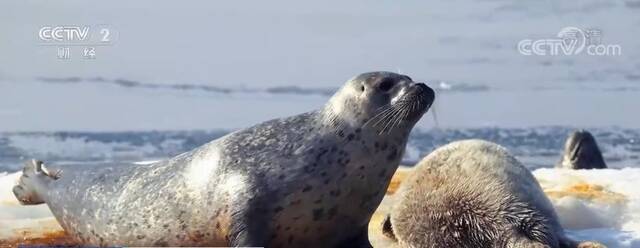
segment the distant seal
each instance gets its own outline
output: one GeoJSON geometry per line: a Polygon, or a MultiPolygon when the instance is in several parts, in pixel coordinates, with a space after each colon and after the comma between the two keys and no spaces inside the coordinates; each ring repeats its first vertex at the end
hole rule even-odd
{"type": "Polygon", "coordinates": [[[389,72],[372,72],[360,75],[348,81],[322,109],[286,118],[272,120],[228,135],[168,160],[152,164],[105,167],[45,167],[38,161],[28,162],[18,185],[14,187],[14,194],[24,204],[46,203],[66,232],[84,244],[99,245],[158,246],[256,246],[281,247],[369,247],[367,225],[374,211],[379,204],[403,154],[410,130],[434,101],[434,91],[424,84],[414,82],[409,77],[389,72]]]}
{"type": "Polygon", "coordinates": [[[560,161],[556,166],[557,168],[576,169],[602,169],[607,168],[601,152],[597,144],[595,139],[591,133],[585,130],[578,130],[571,133],[566,140],[565,145],[564,152],[560,161]]]}
{"type": "Polygon", "coordinates": [[[405,179],[398,192],[398,200],[394,203],[390,215],[383,223],[383,233],[397,241],[399,247],[556,247],[573,247],[578,244],[566,238],[552,205],[531,173],[504,148],[496,144],[479,140],[467,140],[452,143],[439,148],[418,163],[412,175],[405,179]]]}

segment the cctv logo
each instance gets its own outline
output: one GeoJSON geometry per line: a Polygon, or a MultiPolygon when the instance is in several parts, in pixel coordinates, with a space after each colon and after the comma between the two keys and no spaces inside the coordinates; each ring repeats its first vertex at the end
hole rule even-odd
{"type": "Polygon", "coordinates": [[[57,26],[53,27],[49,26],[43,26],[39,31],[39,37],[41,41],[50,42],[54,42],[58,41],[60,42],[64,42],[85,41],[88,36],[90,27],[86,26],[57,26]]]}

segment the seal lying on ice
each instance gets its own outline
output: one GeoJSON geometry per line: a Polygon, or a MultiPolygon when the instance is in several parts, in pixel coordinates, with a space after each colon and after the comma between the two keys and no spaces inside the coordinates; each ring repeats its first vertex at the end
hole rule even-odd
{"type": "Polygon", "coordinates": [[[84,244],[99,245],[160,246],[240,246],[301,247],[370,246],[367,236],[367,225],[374,211],[379,204],[403,154],[410,130],[434,101],[434,91],[422,83],[416,83],[406,76],[388,72],[373,72],[360,75],[350,80],[334,95],[323,109],[291,117],[268,121],[250,128],[235,132],[171,159],[153,164],[105,167],[72,167],[47,169],[38,161],[28,162],[18,185],[14,187],[14,194],[24,204],[46,203],[66,232],[84,244]]]}

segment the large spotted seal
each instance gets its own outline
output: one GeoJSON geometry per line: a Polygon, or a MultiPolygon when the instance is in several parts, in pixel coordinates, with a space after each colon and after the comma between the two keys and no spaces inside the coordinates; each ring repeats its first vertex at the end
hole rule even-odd
{"type": "Polygon", "coordinates": [[[269,121],[228,135],[168,160],[148,165],[107,167],[103,168],[86,167],[48,168],[38,161],[30,161],[13,193],[24,204],[46,203],[64,229],[83,244],[102,245],[158,246],[228,246],[311,247],[370,246],[367,237],[367,225],[400,161],[411,129],[434,101],[434,91],[424,84],[413,82],[410,77],[388,72],[373,72],[360,75],[348,81],[321,110],[269,121]]]}
{"type": "Polygon", "coordinates": [[[566,140],[565,145],[564,152],[559,163],[558,163],[556,167],[570,169],[602,169],[607,168],[601,152],[597,144],[595,139],[591,133],[585,130],[578,130],[571,133],[566,140]]]}
{"type": "Polygon", "coordinates": [[[397,241],[399,247],[472,247],[477,248],[488,247],[573,247],[578,244],[566,238],[552,205],[531,173],[502,147],[496,144],[479,140],[468,140],[455,142],[437,149],[418,163],[412,175],[405,179],[398,192],[399,199],[395,202],[390,215],[383,224],[383,232],[397,241]]]}

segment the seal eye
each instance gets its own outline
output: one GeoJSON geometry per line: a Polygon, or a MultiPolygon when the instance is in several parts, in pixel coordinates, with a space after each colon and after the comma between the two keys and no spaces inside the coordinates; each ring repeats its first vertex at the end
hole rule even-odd
{"type": "Polygon", "coordinates": [[[365,90],[365,86],[363,85],[361,85],[359,89],[360,89],[361,92],[364,92],[365,90]]]}
{"type": "Polygon", "coordinates": [[[390,90],[393,86],[393,80],[391,79],[385,79],[378,85],[378,89],[383,92],[386,92],[390,90]]]}

